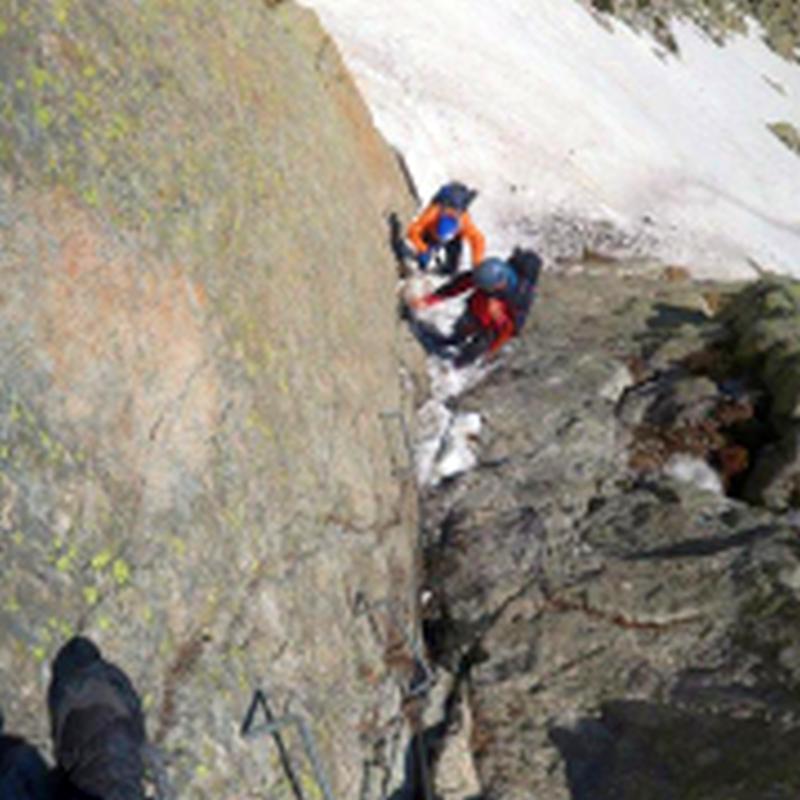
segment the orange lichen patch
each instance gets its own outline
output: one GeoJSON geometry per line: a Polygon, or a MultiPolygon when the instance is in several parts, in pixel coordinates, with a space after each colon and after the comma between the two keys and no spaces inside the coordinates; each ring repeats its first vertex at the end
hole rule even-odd
{"type": "Polygon", "coordinates": [[[495,742],[496,737],[492,731],[491,723],[484,724],[476,713],[473,722],[473,727],[470,733],[469,740],[470,749],[474,757],[479,759],[490,752],[495,742]]]}
{"type": "Polygon", "coordinates": [[[358,680],[368,686],[373,687],[379,686],[384,676],[373,666],[365,664],[359,664],[357,671],[358,680]]]}
{"type": "Polygon", "coordinates": [[[755,414],[755,410],[752,404],[745,400],[739,401],[729,400],[725,400],[718,405],[714,412],[714,417],[721,427],[727,427],[753,418],[755,414]]]}
{"type": "Polygon", "coordinates": [[[209,361],[200,312],[206,296],[180,266],[137,262],[134,255],[108,235],[86,212],[62,194],[43,199],[39,217],[50,240],[58,243],[54,256],[40,265],[43,272],[40,293],[31,309],[37,327],[37,343],[47,359],[59,407],[50,409],[81,436],[84,445],[109,458],[120,478],[133,479],[152,498],[165,497],[185,470],[198,471],[208,459],[208,430],[213,430],[217,419],[219,386],[209,361]]]}
{"type": "Polygon", "coordinates": [[[658,440],[653,440],[649,441],[637,441],[637,442],[630,455],[628,463],[631,470],[637,473],[642,474],[654,473],[663,468],[667,458],[658,440]]]}

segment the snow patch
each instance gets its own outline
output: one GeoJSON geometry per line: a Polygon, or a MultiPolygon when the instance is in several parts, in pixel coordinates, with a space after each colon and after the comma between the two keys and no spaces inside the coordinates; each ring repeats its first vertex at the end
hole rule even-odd
{"type": "MultiPolygon", "coordinates": [[[[685,266],[698,277],[728,279],[755,277],[754,262],[762,268],[800,276],[800,159],[775,137],[767,125],[782,120],[800,127],[800,68],[769,51],[756,28],[721,47],[687,22],[672,25],[680,56],[667,55],[654,40],[612,20],[603,26],[578,2],[562,0],[358,0],[300,0],[318,13],[340,49],[382,133],[403,157],[424,200],[446,181],[459,178],[481,191],[470,212],[487,237],[490,255],[506,256],[515,245],[531,246],[550,262],[594,255],[641,259],[685,266]]],[[[432,397],[420,411],[420,433],[416,448],[419,483],[429,487],[474,465],[479,416],[453,413],[448,403],[487,375],[485,366],[456,370],[449,362],[428,358],[432,397]]],[[[721,493],[720,479],[706,463],[678,456],[667,468],[672,475],[721,493]]],[[[419,319],[449,333],[464,304],[455,300],[418,312],[419,319]]],[[[419,273],[399,287],[406,301],[430,292],[438,280],[419,273]]],[[[603,390],[610,400],[623,390],[628,379],[621,371],[603,390]]]]}
{"type": "Polygon", "coordinates": [[[418,412],[418,437],[416,451],[417,478],[419,485],[426,487],[435,487],[443,480],[465,472],[474,467],[477,463],[476,440],[481,430],[481,416],[477,413],[454,413],[443,402],[431,398],[418,412]]]}
{"type": "Polygon", "coordinates": [[[696,457],[683,454],[675,454],[667,461],[663,469],[664,474],[681,482],[691,484],[699,488],[722,496],[725,492],[720,478],[717,472],[704,461],[696,457]]]}
{"type": "Polygon", "coordinates": [[[415,449],[415,455],[418,483],[422,486],[434,486],[442,479],[436,470],[443,441],[451,424],[453,415],[445,405],[435,400],[431,399],[420,408],[417,415],[417,441],[415,449]]]}
{"type": "MultiPolygon", "coordinates": [[[[448,362],[430,355],[426,361],[431,391],[431,397],[418,413],[418,436],[416,448],[417,478],[420,486],[435,487],[443,480],[472,469],[477,463],[477,441],[481,428],[481,415],[474,412],[453,412],[448,403],[465,391],[481,382],[491,370],[487,365],[477,364],[458,369],[448,362]]],[[[434,317],[438,316],[440,324],[448,324],[449,316],[444,308],[437,306],[432,310],[434,317]]]]}
{"type": "Polygon", "coordinates": [[[442,443],[441,454],[437,462],[436,468],[439,479],[449,478],[473,468],[477,463],[477,458],[474,448],[474,444],[481,430],[481,416],[477,413],[455,413],[442,443]]]}

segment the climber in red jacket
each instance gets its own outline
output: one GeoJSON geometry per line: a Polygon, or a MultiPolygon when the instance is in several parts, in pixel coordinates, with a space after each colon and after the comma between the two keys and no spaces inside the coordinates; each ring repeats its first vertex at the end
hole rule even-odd
{"type": "Polygon", "coordinates": [[[411,302],[412,308],[419,309],[428,307],[471,290],[466,309],[456,322],[452,333],[446,336],[418,322],[412,327],[425,348],[435,355],[452,360],[456,366],[463,366],[474,361],[480,356],[493,354],[522,329],[534,299],[541,263],[539,256],[532,251],[516,249],[508,259],[490,258],[484,260],[473,271],[457,276],[435,291],[411,302]]]}

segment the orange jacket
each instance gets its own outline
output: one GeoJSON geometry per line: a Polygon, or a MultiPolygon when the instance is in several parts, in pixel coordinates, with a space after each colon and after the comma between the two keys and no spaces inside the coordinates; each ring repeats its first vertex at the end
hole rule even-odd
{"type": "Polygon", "coordinates": [[[469,214],[444,207],[436,203],[432,203],[408,226],[407,236],[418,253],[426,251],[435,239],[434,235],[436,223],[443,212],[455,215],[459,222],[459,236],[467,240],[470,245],[473,265],[476,265],[483,260],[485,251],[485,240],[483,235],[474,224],[469,214]]]}

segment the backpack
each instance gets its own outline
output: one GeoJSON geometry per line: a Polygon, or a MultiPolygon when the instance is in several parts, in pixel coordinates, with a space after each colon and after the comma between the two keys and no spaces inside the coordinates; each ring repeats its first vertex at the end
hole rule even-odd
{"type": "Polygon", "coordinates": [[[457,181],[453,181],[442,186],[434,196],[431,202],[442,206],[446,208],[456,210],[462,212],[466,211],[468,207],[478,194],[477,190],[470,189],[464,184],[457,181]]]}
{"type": "Polygon", "coordinates": [[[541,258],[532,250],[528,250],[516,247],[509,258],[509,263],[521,279],[528,281],[531,285],[535,287],[538,281],[539,275],[542,265],[541,258]]]}
{"type": "Polygon", "coordinates": [[[520,331],[524,325],[535,297],[536,289],[542,265],[541,259],[534,251],[515,248],[508,261],[520,280],[513,297],[508,299],[514,321],[516,333],[520,331]]]}

